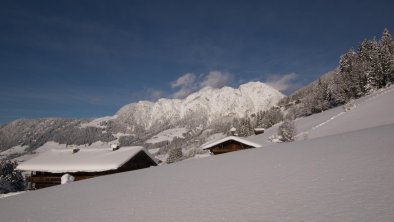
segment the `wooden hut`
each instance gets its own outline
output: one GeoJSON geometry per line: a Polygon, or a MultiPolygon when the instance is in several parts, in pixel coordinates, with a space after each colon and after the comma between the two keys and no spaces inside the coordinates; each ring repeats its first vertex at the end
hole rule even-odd
{"type": "Polygon", "coordinates": [[[234,136],[230,136],[225,138],[203,145],[202,148],[204,150],[208,150],[212,153],[216,155],[216,154],[220,154],[230,152],[246,149],[261,147],[261,145],[243,138],[241,138],[234,136]]]}
{"type": "Polygon", "coordinates": [[[254,134],[257,135],[263,134],[265,131],[265,129],[263,128],[254,128],[254,134]]]}
{"type": "Polygon", "coordinates": [[[67,149],[53,149],[43,153],[32,159],[18,165],[17,170],[30,172],[30,176],[27,177],[30,189],[38,189],[61,184],[61,179],[63,175],[70,174],[74,179],[76,181],[90,178],[105,175],[123,172],[145,168],[158,165],[157,160],[151,156],[149,152],[142,147],[126,147],[116,148],[112,147],[111,149],[101,148],[67,149]]]}

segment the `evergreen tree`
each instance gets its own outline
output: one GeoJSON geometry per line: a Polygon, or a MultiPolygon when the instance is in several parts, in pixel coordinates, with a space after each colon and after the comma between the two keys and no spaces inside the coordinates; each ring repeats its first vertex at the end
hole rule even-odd
{"type": "Polygon", "coordinates": [[[334,76],[332,85],[329,87],[331,92],[332,98],[332,103],[338,105],[340,105],[346,103],[349,99],[345,90],[345,85],[342,80],[343,78],[340,72],[339,71],[335,73],[334,72],[334,76]]]}
{"type": "Polygon", "coordinates": [[[283,119],[283,115],[279,108],[277,109],[273,107],[266,111],[264,117],[262,121],[262,127],[267,129],[268,128],[269,128],[277,123],[281,122],[283,119]]]}
{"type": "Polygon", "coordinates": [[[295,125],[293,120],[286,119],[279,127],[278,130],[278,134],[281,138],[281,141],[285,142],[289,142],[294,141],[296,134],[296,130],[295,125]]]}
{"type": "Polygon", "coordinates": [[[13,162],[9,160],[2,160],[0,163],[0,193],[4,193],[20,191],[25,190],[25,182],[23,177],[21,173],[20,172],[15,170],[17,163],[16,161],[13,162]]]}
{"type": "Polygon", "coordinates": [[[168,163],[173,163],[179,161],[183,156],[182,150],[181,147],[176,147],[172,148],[169,152],[169,155],[166,161],[168,163]]]}
{"type": "Polygon", "coordinates": [[[382,77],[382,86],[383,88],[385,84],[394,82],[394,43],[392,37],[387,28],[385,28],[382,37],[379,43],[379,58],[381,67],[382,77]]]}
{"type": "Polygon", "coordinates": [[[364,87],[366,92],[370,92],[375,90],[380,87],[379,86],[379,77],[378,75],[379,71],[378,44],[376,40],[372,40],[364,40],[361,44],[358,51],[360,67],[362,73],[364,74],[365,78],[365,85],[364,87]]]}
{"type": "Polygon", "coordinates": [[[181,160],[183,156],[182,147],[182,143],[181,139],[175,137],[171,143],[172,148],[170,148],[168,155],[169,153],[169,155],[166,161],[168,163],[173,163],[181,160]]]}
{"type": "Polygon", "coordinates": [[[263,123],[266,113],[265,111],[259,111],[256,116],[256,127],[264,128],[264,121],[263,123]]]}
{"type": "Polygon", "coordinates": [[[312,112],[314,113],[323,111],[329,108],[328,88],[328,84],[319,78],[317,85],[313,88],[316,89],[312,92],[314,92],[313,97],[312,112]]]}
{"type": "Polygon", "coordinates": [[[355,78],[355,66],[357,59],[357,55],[353,50],[349,50],[346,54],[342,55],[340,61],[340,71],[342,83],[341,86],[343,91],[345,92],[347,99],[354,98],[357,96],[357,85],[359,85],[353,81],[357,78],[355,78]]]}
{"type": "Polygon", "coordinates": [[[351,76],[353,83],[353,90],[355,97],[356,98],[360,97],[366,94],[366,88],[367,78],[363,70],[362,63],[361,65],[360,60],[357,56],[355,63],[353,65],[353,69],[351,75],[351,76]]]}
{"type": "Polygon", "coordinates": [[[253,128],[251,122],[251,120],[247,117],[243,118],[240,121],[239,127],[237,128],[238,130],[238,135],[242,137],[246,137],[252,135],[253,135],[253,128]]]}
{"type": "MultiPolygon", "coordinates": [[[[293,101],[297,99],[302,102],[291,107],[291,113],[297,117],[310,115],[313,113],[319,112],[329,108],[344,104],[353,99],[359,98],[369,92],[371,92],[388,85],[394,83],[394,42],[388,30],[385,29],[379,43],[375,40],[364,40],[359,46],[357,52],[350,50],[341,56],[338,69],[324,76],[314,83],[304,88],[297,91],[287,99],[282,99],[280,104],[285,105],[287,101],[293,101]]],[[[272,113],[267,112],[260,122],[269,127],[273,124],[270,117],[266,117],[272,113]]]]}

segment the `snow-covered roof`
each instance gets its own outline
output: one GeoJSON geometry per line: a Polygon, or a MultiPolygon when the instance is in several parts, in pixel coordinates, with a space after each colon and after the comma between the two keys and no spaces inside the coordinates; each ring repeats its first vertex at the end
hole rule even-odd
{"type": "Polygon", "coordinates": [[[202,148],[203,149],[208,149],[219,144],[224,142],[233,140],[241,143],[247,145],[257,148],[262,146],[261,145],[257,143],[249,141],[249,140],[242,138],[234,136],[230,136],[208,143],[203,145],[202,148]]]}
{"type": "Polygon", "coordinates": [[[45,152],[32,159],[22,163],[17,166],[17,170],[28,171],[39,171],[56,173],[73,172],[99,172],[111,170],[116,170],[140,152],[145,152],[157,165],[157,160],[147,151],[142,147],[138,146],[132,147],[122,147],[116,150],[101,148],[87,148],[81,149],[77,152],[73,153],[73,149],[53,149],[45,152]]]}

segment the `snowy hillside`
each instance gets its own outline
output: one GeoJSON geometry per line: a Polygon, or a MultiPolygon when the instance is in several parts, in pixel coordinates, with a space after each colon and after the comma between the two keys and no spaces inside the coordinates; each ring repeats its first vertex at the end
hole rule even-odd
{"type": "MultiPolygon", "coordinates": [[[[297,131],[297,135],[296,140],[301,140],[348,132],[355,130],[394,123],[394,119],[393,115],[394,111],[394,86],[374,92],[373,94],[372,94],[353,101],[348,105],[340,106],[329,110],[306,117],[296,119],[295,123],[297,131]],[[347,106],[352,108],[345,110],[347,106]]],[[[248,138],[252,141],[257,142],[263,145],[267,145],[271,144],[269,138],[276,135],[280,124],[278,124],[266,130],[264,134],[256,136],[252,136],[248,138]]]]}
{"type": "Polygon", "coordinates": [[[261,110],[266,110],[276,104],[284,95],[275,89],[261,82],[251,82],[242,85],[237,89],[229,87],[224,87],[220,89],[214,89],[208,87],[190,95],[183,100],[177,99],[161,99],[154,103],[145,101],[130,104],[123,107],[117,112],[118,120],[123,123],[133,123],[141,126],[149,130],[152,126],[157,127],[162,124],[176,124],[182,121],[187,122],[194,119],[199,124],[210,123],[224,117],[244,117],[245,115],[255,113],[261,110]]]}
{"type": "Polygon", "coordinates": [[[165,130],[154,136],[145,142],[148,143],[153,144],[165,141],[169,141],[170,142],[175,138],[184,138],[183,134],[187,133],[189,131],[185,128],[172,128],[174,129],[165,130]]]}
{"type": "Polygon", "coordinates": [[[324,135],[330,135],[339,133],[348,132],[354,130],[394,123],[394,87],[392,87],[387,89],[381,90],[367,97],[362,98],[353,102],[351,109],[339,115],[331,121],[326,122],[321,126],[314,129],[308,134],[310,138],[318,137],[324,135]]]}
{"type": "Polygon", "coordinates": [[[91,121],[86,123],[82,123],[81,126],[83,128],[89,127],[93,127],[104,128],[103,125],[104,124],[109,121],[117,118],[117,116],[115,115],[113,116],[108,116],[95,119],[94,119],[91,121]]]}
{"type": "Polygon", "coordinates": [[[394,124],[359,131],[291,143],[281,144],[271,147],[259,148],[196,160],[184,161],[177,164],[162,166],[131,172],[97,178],[21,194],[17,196],[0,199],[0,216],[5,221],[134,221],[259,221],[346,221],[351,222],[368,221],[385,222],[394,220],[394,147],[394,124]]]}
{"type": "MultiPolygon", "coordinates": [[[[0,214],[3,221],[160,221],[282,221],[345,221],[349,222],[370,221],[385,222],[394,220],[394,147],[393,88],[389,88],[355,101],[351,109],[345,112],[341,107],[296,120],[297,127],[300,132],[309,131],[308,137],[300,137],[298,141],[291,143],[270,144],[266,142],[264,147],[235,152],[201,159],[197,159],[135,171],[96,178],[64,185],[25,193],[0,199],[0,214]]],[[[266,141],[268,134],[272,133],[270,128],[265,134],[249,137],[255,140],[266,141]]]]}

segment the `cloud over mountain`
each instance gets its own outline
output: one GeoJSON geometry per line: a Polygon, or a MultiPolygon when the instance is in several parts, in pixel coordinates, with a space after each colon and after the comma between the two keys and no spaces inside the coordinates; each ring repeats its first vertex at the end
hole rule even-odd
{"type": "Polygon", "coordinates": [[[271,75],[267,78],[266,83],[279,91],[283,92],[287,91],[291,91],[299,87],[299,83],[298,85],[295,80],[297,79],[298,75],[295,73],[289,73],[291,74],[279,75],[271,75]]]}
{"type": "Polygon", "coordinates": [[[218,88],[225,86],[231,85],[233,81],[234,77],[232,74],[226,72],[216,71],[211,71],[207,74],[198,76],[193,73],[187,73],[181,76],[176,80],[171,83],[171,89],[177,90],[170,96],[173,98],[184,98],[194,92],[205,87],[218,88]]]}

